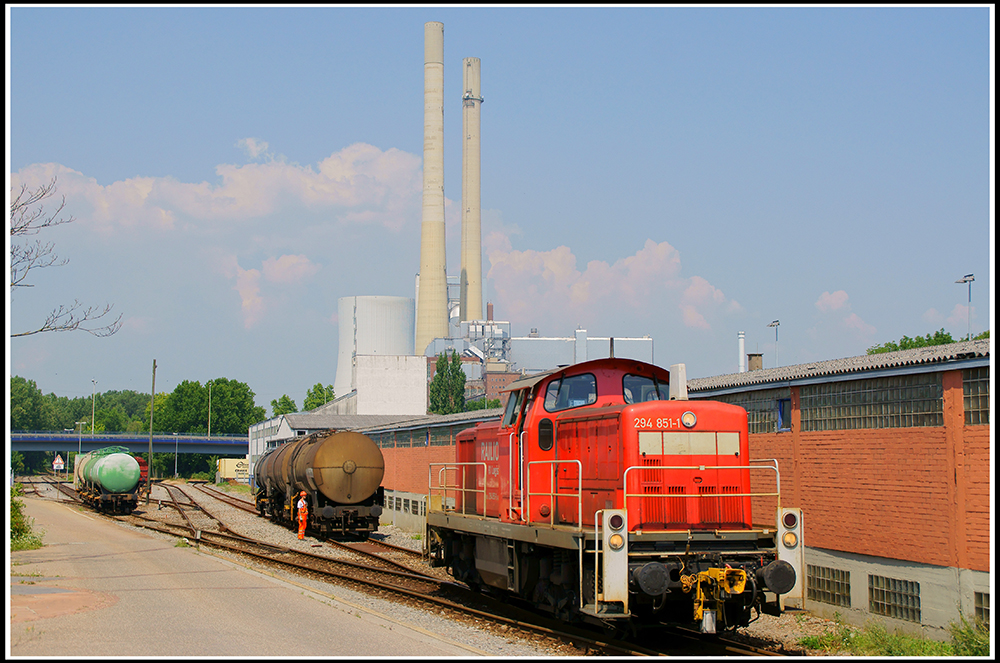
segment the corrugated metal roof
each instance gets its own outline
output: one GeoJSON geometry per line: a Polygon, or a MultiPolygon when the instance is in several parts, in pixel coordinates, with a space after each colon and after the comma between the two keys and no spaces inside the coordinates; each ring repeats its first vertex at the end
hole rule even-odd
{"type": "Polygon", "coordinates": [[[916,367],[920,365],[945,363],[963,360],[990,357],[990,339],[969,341],[891,352],[822,361],[702,378],[688,379],[688,392],[693,392],[744,387],[794,381],[824,376],[830,376],[896,368],[916,367]]]}
{"type": "Polygon", "coordinates": [[[284,415],[285,419],[293,429],[323,430],[332,428],[337,429],[355,430],[361,428],[386,425],[421,418],[413,415],[368,415],[315,413],[311,412],[288,414],[284,415]]]}
{"type": "Polygon", "coordinates": [[[410,428],[454,424],[467,424],[472,425],[482,421],[498,419],[503,415],[503,408],[490,408],[492,409],[477,410],[446,415],[429,415],[422,417],[413,417],[408,420],[383,425],[376,424],[363,428],[355,429],[361,432],[377,430],[398,430],[410,428]]]}

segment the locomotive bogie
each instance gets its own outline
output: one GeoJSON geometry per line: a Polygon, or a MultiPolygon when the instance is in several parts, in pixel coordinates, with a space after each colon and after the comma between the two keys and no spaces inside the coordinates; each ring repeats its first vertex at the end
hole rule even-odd
{"type": "Polygon", "coordinates": [[[456,435],[456,462],[430,467],[427,550],[435,564],[446,566],[456,578],[475,586],[510,592],[564,618],[698,622],[706,632],[747,624],[753,611],[780,612],[778,597],[794,584],[795,570],[777,557],[777,527],[753,525],[753,499],[778,499],[777,465],[750,463],[746,410],[714,401],[669,400],[669,372],[634,360],[603,359],[574,365],[514,382],[502,420],[481,424],[456,435]]]}

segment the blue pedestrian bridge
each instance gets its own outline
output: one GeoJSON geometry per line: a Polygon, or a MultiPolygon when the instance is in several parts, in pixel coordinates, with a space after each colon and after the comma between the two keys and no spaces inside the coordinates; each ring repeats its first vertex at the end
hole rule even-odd
{"type": "MultiPolygon", "coordinates": [[[[31,431],[10,431],[10,450],[21,451],[87,452],[109,446],[120,446],[128,448],[131,453],[144,453],[149,451],[150,433],[110,433],[98,432],[93,435],[85,431],[81,434],[77,432],[31,431]]],[[[245,456],[248,452],[248,435],[195,435],[154,432],[152,436],[152,450],[156,453],[198,453],[214,455],[230,455],[245,456]]]]}

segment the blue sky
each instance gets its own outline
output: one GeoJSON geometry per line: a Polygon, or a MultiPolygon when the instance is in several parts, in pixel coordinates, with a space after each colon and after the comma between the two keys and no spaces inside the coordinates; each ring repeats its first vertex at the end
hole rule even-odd
{"type": "Polygon", "coordinates": [[[112,304],[124,323],[116,335],[101,339],[82,332],[44,334],[8,340],[10,373],[34,380],[43,392],[73,397],[111,389],[149,391],[154,357],[157,391],[170,391],[182,380],[236,379],[248,383],[262,406],[286,393],[300,405],[310,385],[334,383],[338,345],[337,299],[353,295],[414,296],[421,222],[424,22],[444,22],[445,178],[448,272],[456,275],[460,259],[462,58],[482,59],[482,192],[484,296],[517,335],[571,336],[580,325],[592,336],[652,336],[656,364],[686,363],[691,378],[738,371],[737,332],[746,331],[746,352],[763,352],[765,367],[859,355],[872,345],[944,329],[957,338],[969,330],[968,288],[954,281],[972,272],[972,334],[991,328],[993,279],[993,14],[991,8],[634,8],[8,7],[7,157],[12,189],[56,181],[74,220],[42,235],[69,264],[31,272],[31,284],[8,296],[9,332],[35,328],[59,303],[112,304]]]}

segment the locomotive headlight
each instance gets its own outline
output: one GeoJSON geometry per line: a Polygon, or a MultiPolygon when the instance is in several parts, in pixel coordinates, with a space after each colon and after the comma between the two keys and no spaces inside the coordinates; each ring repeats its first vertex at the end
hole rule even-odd
{"type": "Polygon", "coordinates": [[[783,545],[787,548],[791,549],[796,547],[798,543],[798,538],[795,532],[787,531],[782,537],[783,545]]]}
{"type": "Polygon", "coordinates": [[[609,537],[608,543],[612,550],[621,550],[624,545],[624,539],[622,535],[616,533],[609,537]]]}
{"type": "Polygon", "coordinates": [[[618,514],[613,514],[609,519],[608,523],[610,527],[614,530],[619,530],[623,527],[624,523],[624,519],[622,515],[618,514]]]}
{"type": "Polygon", "coordinates": [[[687,411],[682,414],[681,419],[682,424],[687,428],[691,428],[695,426],[697,422],[696,414],[690,411],[687,411]]]}

